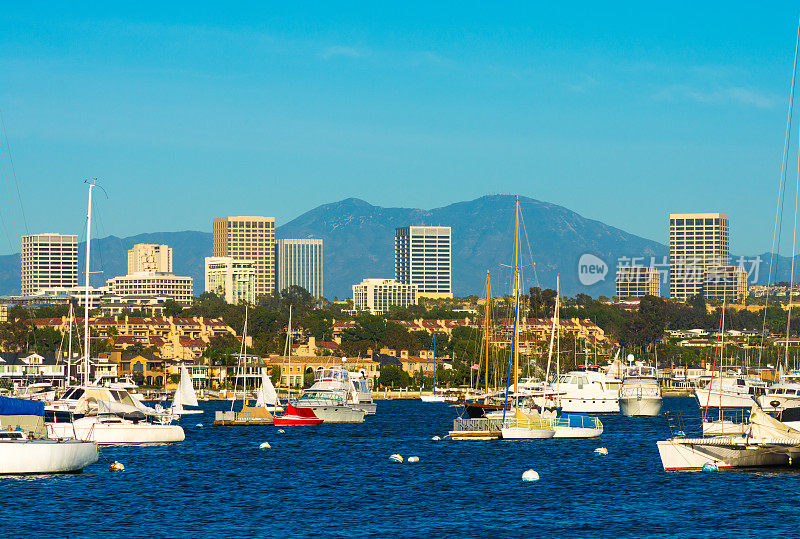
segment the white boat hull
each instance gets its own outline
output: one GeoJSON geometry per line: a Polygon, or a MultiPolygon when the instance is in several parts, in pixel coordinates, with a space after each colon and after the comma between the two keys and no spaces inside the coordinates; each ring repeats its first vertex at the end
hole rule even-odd
{"type": "Polygon", "coordinates": [[[555,426],[554,429],[555,433],[554,438],[592,438],[600,436],[603,432],[603,428],[589,428],[579,427],[555,426]]]}
{"type": "Polygon", "coordinates": [[[765,395],[758,397],[757,401],[761,408],[766,412],[776,413],[781,411],[786,408],[792,408],[800,406],[800,398],[793,395],[765,395]]]}
{"type": "Polygon", "coordinates": [[[350,403],[351,407],[364,411],[366,415],[375,415],[377,408],[377,404],[374,402],[368,403],[364,403],[358,402],[360,403],[350,403]]]}
{"type": "Polygon", "coordinates": [[[549,439],[554,437],[556,433],[554,429],[534,429],[523,427],[504,427],[501,428],[501,435],[503,439],[549,439]]]}
{"type": "Polygon", "coordinates": [[[741,408],[750,409],[753,405],[755,401],[749,394],[739,394],[727,392],[721,392],[717,390],[710,390],[706,388],[698,388],[694,390],[694,395],[698,402],[698,405],[702,408],[708,406],[714,408],[741,408]]]}
{"type": "Polygon", "coordinates": [[[140,445],[163,444],[184,441],[185,435],[183,429],[178,425],[124,422],[118,423],[110,423],[96,422],[88,418],[81,418],[72,423],[47,423],[48,437],[52,439],[61,438],[74,438],[78,440],[95,442],[100,445],[140,445]]]}
{"type": "Polygon", "coordinates": [[[595,398],[578,398],[562,396],[560,401],[562,411],[566,413],[608,414],[617,414],[621,411],[618,397],[608,398],[601,397],[595,398]]]}
{"type": "Polygon", "coordinates": [[[718,445],[719,439],[712,438],[690,440],[677,438],[657,442],[659,452],[664,470],[701,470],[705,464],[714,464],[719,468],[734,468],[768,466],[780,466],[789,464],[789,454],[782,452],[776,452],[773,446],[749,447],[745,445],[718,445]]]}
{"type": "Polygon", "coordinates": [[[441,403],[445,402],[445,397],[441,395],[420,395],[420,401],[428,403],[441,403]]]}
{"type": "Polygon", "coordinates": [[[353,408],[349,406],[335,406],[311,405],[300,402],[296,405],[306,408],[311,408],[316,416],[325,423],[362,423],[366,414],[363,410],[353,408]]]}
{"type": "Polygon", "coordinates": [[[620,413],[625,416],[632,417],[659,417],[662,406],[662,397],[655,398],[639,397],[624,397],[619,400],[620,413]]]}
{"type": "Polygon", "coordinates": [[[0,442],[0,474],[33,474],[76,473],[82,471],[84,467],[95,463],[98,459],[97,444],[72,440],[15,440],[0,442]]]}

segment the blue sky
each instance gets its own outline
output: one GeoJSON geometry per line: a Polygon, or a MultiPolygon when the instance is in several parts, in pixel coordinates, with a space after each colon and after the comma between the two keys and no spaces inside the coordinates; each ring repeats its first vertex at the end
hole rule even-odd
{"type": "MultiPolygon", "coordinates": [[[[666,242],[668,212],[721,211],[731,215],[732,251],[750,254],[767,250],[770,245],[799,3],[695,2],[429,3],[159,3],[139,2],[134,5],[6,5],[0,23],[0,104],[29,232],[79,232],[85,213],[84,177],[99,177],[110,197],[98,202],[98,235],[194,229],[210,231],[212,217],[239,214],[272,215],[281,224],[320,204],[355,196],[379,205],[431,208],[492,193],[517,193],[555,203],[644,237],[666,242]]],[[[0,210],[8,233],[0,234],[0,253],[16,252],[25,226],[15,194],[5,143],[0,181],[0,210]]]]}

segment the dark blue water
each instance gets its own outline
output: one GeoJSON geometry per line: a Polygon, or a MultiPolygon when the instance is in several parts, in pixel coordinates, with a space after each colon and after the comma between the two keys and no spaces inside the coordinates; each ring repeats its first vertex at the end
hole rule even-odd
{"type": "MultiPolygon", "coordinates": [[[[800,473],[794,470],[667,473],[662,470],[655,442],[670,435],[665,419],[603,418],[605,433],[595,440],[571,440],[469,442],[431,441],[431,436],[449,431],[456,409],[439,404],[423,404],[416,401],[387,401],[378,403],[378,413],[360,425],[327,425],[291,429],[280,435],[275,427],[212,427],[213,411],[229,403],[202,403],[209,413],[183,419],[187,441],[170,446],[102,448],[100,461],[79,475],[0,479],[0,519],[6,536],[187,537],[261,537],[265,536],[384,537],[452,536],[467,537],[655,537],[788,536],[796,534],[800,497],[800,473]],[[418,464],[388,462],[391,453],[420,456],[418,464]],[[522,483],[521,474],[530,467],[540,473],[541,481],[522,483]],[[108,462],[117,459],[126,466],[125,473],[109,473],[108,462]],[[596,458],[592,451],[599,446],[607,447],[610,455],[596,458]],[[265,440],[273,446],[270,451],[257,448],[265,440]]],[[[683,412],[686,418],[699,416],[695,403],[689,398],[666,398],[665,408],[683,412]]]]}

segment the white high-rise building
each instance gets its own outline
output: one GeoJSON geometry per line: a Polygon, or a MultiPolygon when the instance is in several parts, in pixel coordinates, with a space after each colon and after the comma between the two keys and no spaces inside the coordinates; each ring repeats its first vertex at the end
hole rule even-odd
{"type": "Polygon", "coordinates": [[[277,291],[283,291],[294,285],[300,286],[305,289],[316,298],[323,297],[323,239],[278,239],[276,244],[277,291]]]}
{"type": "Polygon", "coordinates": [[[690,214],[670,214],[670,298],[685,300],[692,296],[704,293],[704,287],[709,268],[729,265],[729,224],[728,215],[717,213],[692,213],[690,214]]]}
{"type": "Polygon", "coordinates": [[[143,272],[128,275],[115,277],[107,280],[108,294],[123,297],[163,297],[172,299],[186,307],[191,306],[193,294],[192,277],[176,276],[170,273],[150,272],[143,272]]]}
{"type": "Polygon", "coordinates": [[[410,226],[395,229],[395,278],[398,283],[416,285],[420,297],[430,297],[434,298],[453,297],[452,290],[452,264],[451,227],[435,226],[410,226]]]}
{"type": "Polygon", "coordinates": [[[243,301],[249,303],[255,303],[255,288],[256,270],[252,262],[236,260],[230,257],[205,257],[205,291],[214,293],[220,296],[228,303],[236,305],[243,301]]]}
{"type": "Polygon", "coordinates": [[[77,273],[78,269],[77,254],[77,236],[53,233],[22,235],[21,264],[21,295],[32,295],[40,289],[58,287],[77,287],[77,273]]]}
{"type": "Polygon", "coordinates": [[[275,286],[275,222],[274,217],[232,216],[213,219],[213,257],[229,257],[239,260],[252,262],[256,270],[256,275],[254,287],[256,298],[273,293],[275,286]]]}
{"type": "Polygon", "coordinates": [[[391,306],[406,307],[417,303],[418,299],[417,285],[399,283],[392,279],[376,279],[364,279],[361,283],[352,286],[353,292],[354,310],[359,311],[368,311],[372,314],[377,315],[387,312],[391,306]]]}
{"type": "Polygon", "coordinates": [[[173,254],[172,249],[166,245],[150,244],[135,244],[132,249],[128,250],[128,274],[143,272],[164,272],[169,273],[173,272],[173,254]]]}

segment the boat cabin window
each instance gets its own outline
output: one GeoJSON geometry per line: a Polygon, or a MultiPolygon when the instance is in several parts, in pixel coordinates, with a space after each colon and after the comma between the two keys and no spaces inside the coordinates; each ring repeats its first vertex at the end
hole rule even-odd
{"type": "Polygon", "coordinates": [[[745,385],[745,381],[742,379],[737,379],[736,381],[738,386],[743,386],[745,385]]]}
{"type": "Polygon", "coordinates": [[[74,388],[66,393],[63,398],[65,399],[69,399],[76,400],[83,396],[84,392],[84,390],[80,388],[74,388]]]}
{"type": "Polygon", "coordinates": [[[612,390],[618,390],[620,385],[620,383],[618,382],[607,382],[606,385],[607,389],[612,390]]]}

